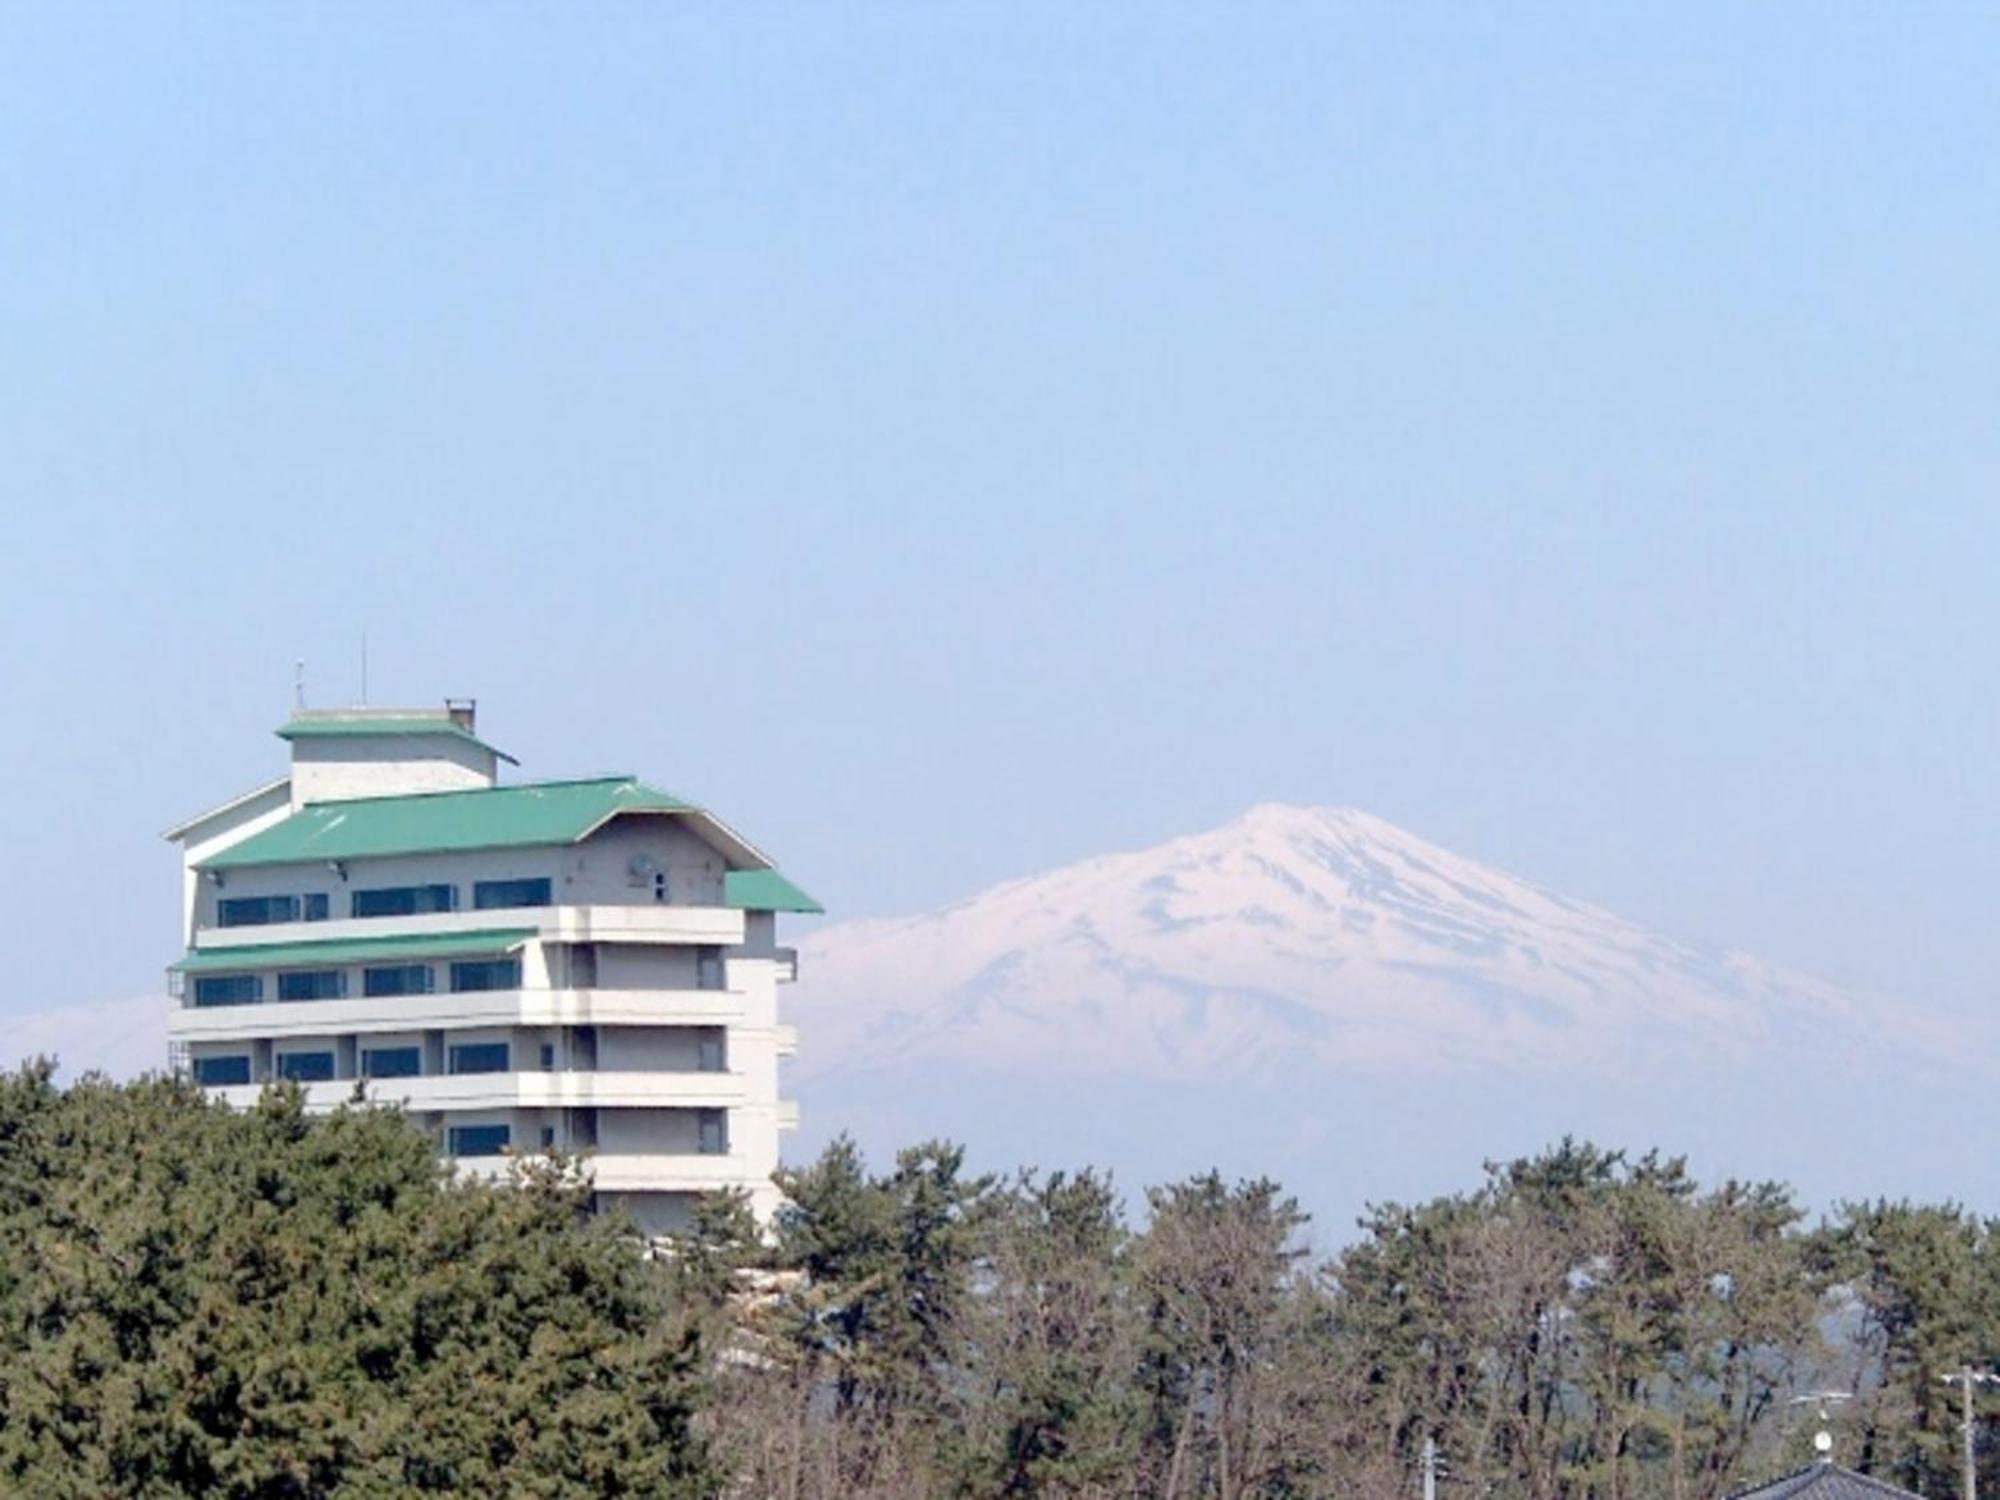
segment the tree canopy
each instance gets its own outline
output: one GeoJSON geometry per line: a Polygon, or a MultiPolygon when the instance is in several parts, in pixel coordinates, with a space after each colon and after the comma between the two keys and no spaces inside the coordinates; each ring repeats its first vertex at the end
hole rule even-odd
{"type": "MultiPolygon", "coordinates": [[[[1850,1203],[1814,1225],[1782,1184],[1696,1182],[1681,1159],[1565,1141],[1533,1157],[1489,1164],[1475,1187],[1419,1203],[1374,1205],[1333,1253],[1314,1247],[1306,1214],[1276,1183],[1199,1174],[1126,1201],[1103,1171],[974,1173],[958,1145],[926,1142],[877,1171],[847,1138],[780,1178],[787,1206],[762,1230],[737,1197],[703,1200],[690,1231],[662,1247],[622,1220],[592,1217],[580,1163],[527,1157],[501,1186],[455,1180],[398,1112],[356,1104],[317,1118],[282,1088],[235,1114],[174,1080],[56,1086],[40,1064],[0,1077],[0,1492],[41,1497],[739,1496],[788,1500],[1388,1500],[1416,1493],[1418,1455],[1435,1443],[1458,1493],[1502,1500],[1713,1500],[1807,1461],[1814,1420],[1794,1399],[1828,1387],[1855,1393],[1835,1425],[1842,1460],[1937,1500],[1956,1493],[1957,1407],[1938,1375],[2000,1352],[2000,1229],[1955,1204],[1850,1203]]],[[[2000,1484],[2000,1457],[1980,1423],[1983,1482],[2000,1484]]]]}

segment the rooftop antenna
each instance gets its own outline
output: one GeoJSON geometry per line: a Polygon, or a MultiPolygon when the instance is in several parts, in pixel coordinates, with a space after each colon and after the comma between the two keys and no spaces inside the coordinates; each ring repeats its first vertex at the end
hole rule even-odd
{"type": "Polygon", "coordinates": [[[305,663],[303,659],[295,661],[295,710],[302,711],[306,708],[305,663]]]}
{"type": "Polygon", "coordinates": [[[1820,1427],[1813,1437],[1813,1446],[1821,1464],[1833,1463],[1834,1440],[1830,1429],[1831,1416],[1829,1406],[1854,1399],[1852,1392],[1825,1390],[1794,1397],[1790,1404],[1794,1406],[1811,1405],[1815,1407],[1820,1427]]]}
{"type": "Polygon", "coordinates": [[[368,660],[367,637],[365,630],[361,636],[360,665],[361,672],[360,681],[360,706],[366,707],[368,700],[368,660]]]}

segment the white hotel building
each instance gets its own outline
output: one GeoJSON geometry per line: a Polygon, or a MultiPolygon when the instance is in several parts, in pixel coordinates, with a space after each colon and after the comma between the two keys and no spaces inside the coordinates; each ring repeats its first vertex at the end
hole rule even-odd
{"type": "Polygon", "coordinates": [[[698,1192],[745,1188],[762,1217],[775,1207],[779,1132],[797,1123],[795,1106],[779,1097],[779,1059],[794,1050],[794,1032],[778,1022],[777,986],[796,977],[795,953],[776,944],[777,914],[821,910],[759,851],[712,815],[629,777],[500,785],[501,754],[476,736],[471,704],[431,711],[370,709],[300,712],[277,733],[291,744],[291,773],[167,831],[183,850],[187,953],[170,971],[178,1004],[169,1027],[175,1062],[220,1098],[246,1105],[272,1080],[297,1080],[313,1109],[329,1109],[356,1093],[401,1105],[465,1171],[502,1172],[506,1155],[553,1148],[587,1154],[600,1207],[622,1206],[655,1232],[682,1224],[698,1192]]]}

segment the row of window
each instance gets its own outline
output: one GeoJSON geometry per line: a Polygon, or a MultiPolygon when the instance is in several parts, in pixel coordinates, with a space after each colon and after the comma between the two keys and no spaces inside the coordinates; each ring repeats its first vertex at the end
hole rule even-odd
{"type": "MultiPolygon", "coordinates": [[[[449,1127],[446,1134],[447,1151],[453,1156],[472,1157],[498,1155],[512,1147],[512,1131],[508,1124],[470,1124],[449,1127]]],[[[206,1087],[248,1083],[249,1079],[249,1058],[240,1056],[204,1059],[196,1063],[196,1080],[206,1087]]],[[[721,1155],[727,1152],[726,1116],[722,1110],[705,1109],[699,1112],[697,1150],[702,1155],[721,1155]]],[[[545,1125],[539,1133],[542,1148],[555,1146],[555,1130],[545,1125]]],[[[289,1054],[310,1058],[329,1054],[289,1054]]]]}
{"type": "MultiPolygon", "coordinates": [[[[509,958],[452,962],[447,966],[450,992],[472,992],[517,989],[521,984],[521,960],[509,958]]],[[[371,966],[362,970],[362,991],[369,998],[434,993],[435,966],[427,964],[371,966]]],[[[248,973],[196,976],[194,983],[195,1006],[236,1005],[262,1002],[264,995],[264,975],[248,973]]],[[[276,997],[283,1002],[345,998],[349,990],[346,970],[287,971],[276,975],[276,997]]]]}
{"type": "MultiPolygon", "coordinates": [[[[329,919],[331,898],[325,893],[220,898],[217,904],[217,923],[223,927],[250,926],[329,919]]],[[[357,918],[415,915],[459,910],[457,886],[441,883],[397,887],[362,889],[350,892],[350,916],[357,918]]],[[[472,908],[476,910],[548,906],[553,903],[552,879],[544,877],[474,882],[472,908]]]]}
{"type": "MultiPolygon", "coordinates": [[[[507,1042],[453,1044],[446,1052],[447,1073],[457,1075],[511,1072],[511,1048],[507,1042]]],[[[360,1076],[369,1079],[413,1077],[422,1075],[421,1049],[415,1045],[360,1048],[360,1076]]],[[[281,1052],[275,1059],[274,1072],[279,1079],[304,1083],[332,1081],[336,1077],[335,1056],[331,1050],[281,1052]]],[[[194,1081],[207,1088],[251,1083],[251,1059],[245,1054],[197,1058],[193,1065],[194,1081]]],[[[543,1046],[544,1068],[552,1066],[553,1049],[543,1046]]]]}
{"type": "Polygon", "coordinates": [[[218,925],[225,927],[265,925],[275,923],[326,920],[329,916],[329,897],[323,893],[312,893],[304,896],[288,895],[223,898],[218,901],[217,914],[218,925]]]}
{"type": "MultiPolygon", "coordinates": [[[[450,1126],[446,1133],[447,1151],[454,1156],[495,1156],[512,1147],[511,1128],[504,1124],[450,1126]]],[[[722,1110],[705,1109],[699,1112],[697,1150],[701,1155],[721,1155],[727,1152],[726,1116],[722,1110]]],[[[555,1145],[555,1133],[552,1127],[544,1126],[540,1133],[542,1147],[549,1148],[555,1145]]]]}
{"type": "MultiPolygon", "coordinates": [[[[498,1155],[512,1147],[511,1127],[505,1124],[451,1126],[446,1133],[447,1151],[454,1156],[468,1157],[498,1155]]],[[[727,1152],[726,1122],[722,1110],[702,1110],[698,1124],[698,1152],[703,1155],[721,1155],[727,1152]]],[[[555,1130],[545,1125],[540,1132],[540,1144],[545,1149],[555,1146],[555,1130]]]]}

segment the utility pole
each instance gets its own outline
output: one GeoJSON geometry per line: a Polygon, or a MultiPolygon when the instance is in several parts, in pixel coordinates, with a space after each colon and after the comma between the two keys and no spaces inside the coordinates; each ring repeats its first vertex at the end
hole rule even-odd
{"type": "Polygon", "coordinates": [[[1942,1377],[1945,1384],[1959,1384],[1961,1393],[1962,1485],[1963,1500],[1977,1500],[1977,1478],[1975,1458],[1975,1438],[1973,1396],[1975,1386],[2000,1383],[2000,1377],[1990,1372],[1976,1371],[1969,1364],[1942,1377]]]}
{"type": "Polygon", "coordinates": [[[1423,1500],[1437,1500],[1437,1485],[1439,1466],[1439,1455],[1435,1437],[1427,1435],[1423,1442],[1421,1459],[1422,1489],[1423,1500]]]}

